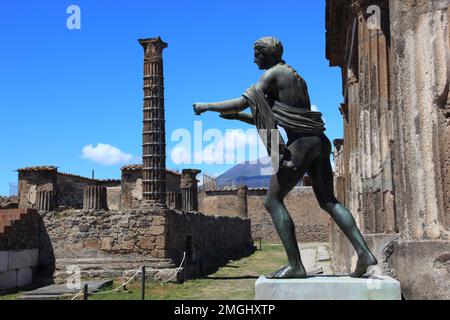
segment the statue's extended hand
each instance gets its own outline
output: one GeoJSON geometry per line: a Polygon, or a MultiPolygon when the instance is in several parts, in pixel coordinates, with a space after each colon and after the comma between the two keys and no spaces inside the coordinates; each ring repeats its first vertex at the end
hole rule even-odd
{"type": "Polygon", "coordinates": [[[197,115],[201,115],[204,112],[208,111],[208,107],[207,104],[203,103],[194,103],[193,106],[194,113],[197,115]]]}
{"type": "Polygon", "coordinates": [[[225,114],[221,113],[219,116],[224,119],[233,120],[237,119],[237,114],[235,113],[225,114]]]}

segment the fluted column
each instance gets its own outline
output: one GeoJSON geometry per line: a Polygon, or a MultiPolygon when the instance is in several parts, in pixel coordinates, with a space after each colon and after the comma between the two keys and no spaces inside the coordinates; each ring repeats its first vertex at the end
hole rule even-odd
{"type": "Polygon", "coordinates": [[[169,209],[180,210],[182,207],[182,197],[180,192],[169,192],[171,193],[167,193],[166,202],[167,205],[169,209]]]}
{"type": "Polygon", "coordinates": [[[143,198],[142,207],[166,207],[166,185],[165,172],[166,168],[165,163],[166,159],[164,99],[164,90],[163,67],[162,52],[168,45],[159,38],[140,39],[139,42],[144,48],[144,89],[143,124],[143,181],[143,198]]]}
{"type": "Polygon", "coordinates": [[[88,186],[84,188],[83,195],[83,210],[107,210],[107,191],[106,187],[98,186],[88,186]]]}
{"type": "Polygon", "coordinates": [[[54,209],[55,205],[55,193],[54,191],[42,190],[43,191],[38,191],[36,197],[36,209],[39,211],[51,211],[54,209]]]}
{"type": "Polygon", "coordinates": [[[247,199],[248,189],[246,185],[241,185],[243,186],[239,186],[237,191],[238,203],[237,202],[239,217],[246,219],[247,217],[248,219],[248,212],[247,199]]]}
{"type": "Polygon", "coordinates": [[[198,211],[198,195],[197,180],[196,178],[197,174],[201,172],[201,170],[191,169],[183,169],[182,172],[181,182],[182,198],[182,210],[187,211],[198,211]]]}
{"type": "Polygon", "coordinates": [[[395,136],[394,145],[395,155],[394,168],[397,193],[396,209],[398,213],[401,240],[433,240],[441,238],[442,231],[450,227],[450,175],[449,171],[450,155],[450,146],[449,105],[439,105],[439,98],[447,85],[447,53],[449,46],[447,11],[448,11],[448,0],[419,1],[420,5],[410,1],[391,1],[391,46],[393,51],[394,67],[391,71],[393,82],[393,112],[395,136]]]}

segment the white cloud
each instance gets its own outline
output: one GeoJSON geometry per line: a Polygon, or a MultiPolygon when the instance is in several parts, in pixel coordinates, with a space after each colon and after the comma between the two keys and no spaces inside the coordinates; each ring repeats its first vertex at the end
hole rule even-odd
{"type": "Polygon", "coordinates": [[[170,153],[172,162],[177,165],[182,164],[191,164],[191,155],[189,150],[187,150],[186,146],[182,145],[177,145],[170,153]]]}
{"type": "Polygon", "coordinates": [[[227,130],[224,136],[219,137],[214,141],[201,150],[196,151],[196,159],[201,158],[206,164],[236,164],[248,160],[245,158],[256,159],[260,157],[260,152],[264,152],[266,154],[265,150],[261,143],[256,130],[249,129],[246,133],[242,130],[236,129],[234,130],[227,130]]]}
{"type": "Polygon", "coordinates": [[[123,164],[129,162],[133,158],[132,154],[128,154],[123,152],[119,149],[109,144],[98,143],[95,147],[91,144],[84,146],[82,150],[82,158],[87,159],[100,164],[105,165],[112,165],[123,164]]]}
{"type": "Polygon", "coordinates": [[[315,105],[311,105],[311,111],[314,111],[318,112],[319,110],[319,108],[315,105]]]}

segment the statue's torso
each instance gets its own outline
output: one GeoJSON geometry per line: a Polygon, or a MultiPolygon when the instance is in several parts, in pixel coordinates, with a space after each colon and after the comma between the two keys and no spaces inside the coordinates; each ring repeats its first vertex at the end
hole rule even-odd
{"type": "Polygon", "coordinates": [[[306,83],[302,77],[298,75],[295,71],[284,64],[280,64],[273,67],[267,71],[273,74],[273,81],[272,81],[267,94],[268,99],[272,101],[279,101],[288,105],[294,107],[310,110],[310,101],[306,83]]]}

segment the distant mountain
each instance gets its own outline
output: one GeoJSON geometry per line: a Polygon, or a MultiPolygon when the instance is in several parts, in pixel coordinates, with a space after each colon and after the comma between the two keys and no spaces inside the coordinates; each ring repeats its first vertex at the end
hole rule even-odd
{"type": "Polygon", "coordinates": [[[244,184],[251,188],[264,187],[268,187],[269,183],[270,177],[273,173],[271,162],[269,157],[264,157],[266,158],[261,158],[256,161],[246,162],[237,165],[233,167],[221,175],[216,178],[216,183],[218,188],[221,188],[227,186],[244,184]]]}
{"type": "MultiPolygon", "coordinates": [[[[228,186],[246,185],[250,188],[269,188],[270,179],[273,174],[272,164],[269,157],[265,157],[259,159],[256,161],[242,163],[235,166],[216,178],[215,182],[217,188],[222,188],[228,186]]],[[[297,186],[304,186],[304,182],[302,179],[297,186]]],[[[306,172],[304,177],[307,177],[306,172]]]]}

